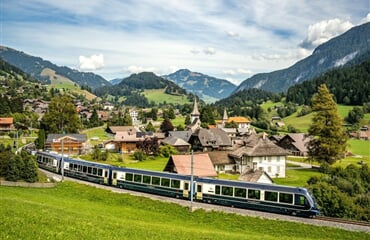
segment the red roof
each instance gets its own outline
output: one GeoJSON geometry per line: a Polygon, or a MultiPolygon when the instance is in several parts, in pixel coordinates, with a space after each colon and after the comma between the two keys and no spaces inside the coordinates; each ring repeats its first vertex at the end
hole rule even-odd
{"type": "Polygon", "coordinates": [[[0,124],[13,124],[13,118],[11,117],[7,117],[9,118],[0,118],[0,124]]]}
{"type": "MultiPolygon", "coordinates": [[[[217,176],[217,174],[211,161],[208,154],[194,154],[193,165],[193,174],[194,176],[203,177],[212,177],[217,176]]],[[[187,175],[191,175],[191,155],[172,155],[170,159],[165,168],[165,171],[169,171],[178,173],[179,174],[187,175]],[[170,170],[172,164],[172,171],[170,170]]]]}

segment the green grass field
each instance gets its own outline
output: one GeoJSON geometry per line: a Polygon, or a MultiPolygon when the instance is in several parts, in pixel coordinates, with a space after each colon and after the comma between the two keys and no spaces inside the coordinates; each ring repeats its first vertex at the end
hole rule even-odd
{"type": "Polygon", "coordinates": [[[202,209],[191,212],[187,208],[177,205],[124,194],[120,194],[70,182],[64,182],[51,189],[20,188],[0,186],[0,213],[1,217],[0,226],[0,239],[79,239],[131,239],[175,239],[179,240],[186,239],[252,239],[280,240],[285,239],[304,239],[308,240],[327,239],[369,239],[370,234],[361,232],[350,232],[335,228],[321,227],[311,225],[249,217],[219,212],[206,212],[202,209]]]}
{"type": "Polygon", "coordinates": [[[144,96],[148,99],[149,102],[153,101],[157,104],[163,103],[165,101],[166,103],[179,104],[190,104],[186,96],[180,96],[172,95],[164,93],[164,89],[153,89],[149,90],[145,90],[144,92],[144,96]]]}

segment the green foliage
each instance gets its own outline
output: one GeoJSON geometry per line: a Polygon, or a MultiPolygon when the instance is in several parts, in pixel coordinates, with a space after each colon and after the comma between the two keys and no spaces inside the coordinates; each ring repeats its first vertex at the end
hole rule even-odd
{"type": "Polygon", "coordinates": [[[370,181],[370,171],[368,165],[365,164],[360,167],[350,164],[344,169],[340,167],[331,167],[327,164],[323,164],[321,167],[321,171],[326,174],[319,177],[313,177],[308,180],[309,187],[312,191],[323,214],[327,216],[346,218],[359,220],[370,221],[370,199],[369,195],[370,181]]]}
{"type": "Polygon", "coordinates": [[[46,134],[53,133],[77,133],[81,127],[81,123],[75,107],[70,97],[66,95],[60,96],[62,97],[57,96],[52,99],[49,105],[48,110],[43,117],[41,123],[41,128],[44,129],[46,134]]]}
{"type": "Polygon", "coordinates": [[[155,132],[156,131],[152,123],[153,122],[150,122],[146,125],[145,130],[145,131],[150,132],[155,132]]]}
{"type": "Polygon", "coordinates": [[[169,157],[172,155],[178,154],[177,153],[177,152],[175,148],[173,146],[169,145],[163,145],[165,146],[161,146],[159,152],[160,156],[168,158],[169,157]]]}
{"type": "Polygon", "coordinates": [[[317,88],[322,84],[326,84],[338,103],[341,103],[349,105],[362,105],[363,103],[370,102],[370,86],[369,82],[370,76],[370,59],[360,64],[344,68],[338,68],[328,72],[312,80],[301,83],[293,86],[288,89],[286,101],[291,101],[301,105],[303,104],[310,105],[310,98],[315,93],[317,88]]]}
{"type": "Polygon", "coordinates": [[[233,121],[225,123],[225,128],[238,128],[238,124],[236,122],[233,121]]]}
{"type": "Polygon", "coordinates": [[[356,106],[350,111],[345,119],[345,121],[346,121],[351,124],[359,124],[362,119],[363,119],[364,115],[363,109],[359,107],[356,106]]]}
{"type": "Polygon", "coordinates": [[[137,150],[139,151],[135,151],[133,155],[133,157],[135,160],[142,161],[146,160],[147,156],[144,152],[143,150],[137,150]]]}
{"type": "Polygon", "coordinates": [[[325,162],[331,164],[344,157],[344,155],[347,145],[347,137],[342,128],[342,121],[338,114],[337,106],[325,84],[321,85],[318,90],[318,93],[312,97],[312,111],[314,112],[314,116],[312,122],[308,131],[309,135],[315,137],[308,143],[308,153],[311,158],[320,162],[325,162]]]}
{"type": "Polygon", "coordinates": [[[104,150],[103,152],[98,146],[94,146],[93,151],[91,154],[92,161],[93,160],[98,161],[102,160],[100,161],[107,161],[108,157],[109,159],[109,155],[108,151],[104,150]]]}
{"type": "Polygon", "coordinates": [[[38,181],[37,169],[37,165],[34,157],[29,154],[25,152],[21,152],[21,154],[16,155],[12,153],[10,147],[6,147],[2,144],[0,144],[0,177],[5,177],[6,180],[10,181],[14,181],[23,180],[29,182],[34,182],[38,181]]]}

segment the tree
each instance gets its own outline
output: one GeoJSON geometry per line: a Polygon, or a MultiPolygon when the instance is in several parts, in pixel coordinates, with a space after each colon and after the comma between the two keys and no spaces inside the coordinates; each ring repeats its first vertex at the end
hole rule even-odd
{"type": "Polygon", "coordinates": [[[155,132],[156,131],[152,123],[153,122],[149,122],[146,127],[145,130],[145,131],[150,132],[155,132]]]}
{"type": "Polygon", "coordinates": [[[44,149],[45,139],[45,133],[44,129],[40,129],[38,133],[38,138],[36,143],[37,147],[37,149],[44,149]]]}
{"type": "Polygon", "coordinates": [[[159,151],[159,147],[158,138],[156,137],[148,137],[141,141],[137,142],[136,147],[142,151],[147,155],[158,155],[159,151]]]}
{"type": "Polygon", "coordinates": [[[75,107],[70,97],[66,95],[60,96],[62,97],[57,96],[52,99],[49,105],[48,110],[42,118],[41,127],[45,130],[46,134],[51,133],[61,133],[65,132],[70,133],[77,133],[81,126],[80,120],[75,107]]]}
{"type": "Polygon", "coordinates": [[[173,131],[174,128],[172,123],[171,122],[167,117],[161,124],[160,127],[161,132],[165,133],[165,135],[169,135],[168,134],[169,131],[173,131]]]}
{"type": "Polygon", "coordinates": [[[362,119],[363,119],[364,115],[364,113],[363,108],[355,106],[351,111],[350,111],[345,119],[348,123],[353,124],[359,124],[362,119]]]}
{"type": "Polygon", "coordinates": [[[318,92],[312,96],[312,110],[314,114],[311,125],[308,130],[309,135],[313,136],[313,138],[308,144],[308,153],[309,157],[323,163],[324,162],[332,164],[343,157],[347,146],[347,137],[342,128],[342,121],[338,113],[337,106],[333,98],[325,84],[319,85],[318,92]]]}

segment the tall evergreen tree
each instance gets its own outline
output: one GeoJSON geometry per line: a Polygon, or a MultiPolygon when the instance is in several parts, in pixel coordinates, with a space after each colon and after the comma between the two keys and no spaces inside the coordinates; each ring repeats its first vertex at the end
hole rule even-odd
{"type": "Polygon", "coordinates": [[[308,151],[309,157],[323,163],[325,162],[331,164],[344,157],[347,144],[347,137],[342,128],[342,121],[338,113],[337,105],[333,98],[333,96],[329,91],[325,84],[319,85],[318,92],[312,96],[312,111],[315,113],[308,131],[309,135],[313,136],[313,138],[308,145],[308,151]]]}

